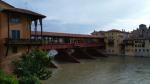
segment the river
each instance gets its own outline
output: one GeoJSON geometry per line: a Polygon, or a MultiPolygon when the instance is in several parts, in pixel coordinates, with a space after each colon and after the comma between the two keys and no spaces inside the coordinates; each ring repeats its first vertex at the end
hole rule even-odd
{"type": "Polygon", "coordinates": [[[60,65],[60,68],[54,70],[52,76],[52,77],[45,81],[43,81],[43,84],[150,84],[150,58],[134,57],[113,56],[112,56],[104,58],[99,58],[95,60],[81,60],[80,59],[81,63],[65,63],[60,65]]]}

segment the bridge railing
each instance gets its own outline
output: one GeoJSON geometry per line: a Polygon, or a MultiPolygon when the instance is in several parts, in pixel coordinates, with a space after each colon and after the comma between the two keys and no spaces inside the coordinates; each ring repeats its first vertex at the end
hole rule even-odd
{"type": "Polygon", "coordinates": [[[76,48],[80,47],[78,48],[83,47],[96,47],[105,45],[102,43],[59,43],[61,42],[56,43],[50,42],[42,41],[39,39],[34,40],[36,39],[6,39],[5,44],[14,45],[28,45],[35,46],[39,46],[39,48],[44,49],[59,49],[72,48],[76,48]]]}
{"type": "Polygon", "coordinates": [[[103,46],[103,44],[95,43],[54,43],[50,44],[44,44],[39,47],[42,49],[59,49],[72,48],[78,48],[91,47],[96,47],[103,46]]]}

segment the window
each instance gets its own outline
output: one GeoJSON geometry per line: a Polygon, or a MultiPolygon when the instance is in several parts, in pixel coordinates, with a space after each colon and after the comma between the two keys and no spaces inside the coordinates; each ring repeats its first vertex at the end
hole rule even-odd
{"type": "Polygon", "coordinates": [[[27,28],[30,29],[32,24],[33,23],[27,23],[27,28]]]}
{"type": "Polygon", "coordinates": [[[139,52],[141,52],[141,49],[139,49],[139,52]]]}
{"type": "Polygon", "coordinates": [[[145,52],[145,49],[143,49],[143,52],[145,52]]]}
{"type": "Polygon", "coordinates": [[[149,52],[149,49],[147,49],[147,52],[149,52]]]}
{"type": "Polygon", "coordinates": [[[138,43],[138,41],[135,41],[135,43],[138,43]]]}
{"type": "Polygon", "coordinates": [[[140,43],[139,45],[138,43],[138,47],[141,47],[140,43]]]}
{"type": "Polygon", "coordinates": [[[135,49],[135,52],[137,52],[137,49],[135,49]]]}
{"type": "Polygon", "coordinates": [[[112,51],[110,50],[108,50],[108,53],[112,51]]]}
{"type": "Polygon", "coordinates": [[[114,52],[114,50],[111,51],[114,52]]]}
{"type": "Polygon", "coordinates": [[[11,30],[11,38],[14,39],[20,39],[20,30],[11,30]]]}
{"type": "Polygon", "coordinates": [[[144,43],[143,45],[142,43],[142,47],[145,47],[144,43]]]}
{"type": "Polygon", "coordinates": [[[19,16],[12,16],[11,15],[10,20],[9,22],[15,24],[13,23],[17,24],[15,23],[20,23],[21,20],[19,16]]]}

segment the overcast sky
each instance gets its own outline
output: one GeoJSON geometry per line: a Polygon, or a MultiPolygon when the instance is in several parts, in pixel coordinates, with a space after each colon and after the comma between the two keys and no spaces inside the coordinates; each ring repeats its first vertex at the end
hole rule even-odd
{"type": "Polygon", "coordinates": [[[46,31],[59,32],[79,33],[90,33],[95,30],[101,30],[118,29],[123,30],[121,29],[125,29],[128,31],[132,31],[130,30],[135,29],[139,26],[138,25],[142,23],[147,25],[148,27],[150,23],[150,0],[4,0],[7,2],[16,7],[29,9],[43,14],[47,16],[47,17],[44,21],[44,30],[46,31]]]}

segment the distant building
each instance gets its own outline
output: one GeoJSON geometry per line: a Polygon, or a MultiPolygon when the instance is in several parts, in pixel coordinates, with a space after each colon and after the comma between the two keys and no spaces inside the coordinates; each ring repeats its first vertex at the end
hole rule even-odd
{"type": "Polygon", "coordinates": [[[124,39],[127,39],[129,37],[129,33],[127,32],[114,29],[107,31],[95,31],[92,33],[90,34],[95,35],[100,35],[98,36],[102,35],[101,36],[103,35],[105,38],[104,37],[105,41],[105,52],[108,54],[112,54],[117,55],[124,54],[124,46],[122,44],[124,39]]]}
{"type": "Polygon", "coordinates": [[[147,38],[134,38],[130,39],[132,38],[124,40],[125,48],[125,55],[130,56],[145,56],[150,57],[150,38],[146,37],[147,38]]]}
{"type": "Polygon", "coordinates": [[[106,45],[105,43],[106,51],[107,54],[112,54],[117,55],[124,54],[124,48],[123,44],[122,46],[123,40],[128,38],[129,33],[122,31],[113,29],[111,30],[110,30],[106,32],[105,33],[105,41],[106,45]]]}
{"type": "Polygon", "coordinates": [[[99,36],[104,36],[105,35],[105,31],[97,31],[93,30],[95,31],[90,34],[94,35],[99,36]]]}
{"type": "Polygon", "coordinates": [[[105,50],[106,54],[118,55],[123,54],[129,56],[144,56],[148,57],[149,56],[150,58],[150,27],[148,27],[144,24],[140,24],[138,29],[137,27],[137,29],[132,31],[131,33],[127,32],[114,29],[107,31],[95,31],[92,33],[91,34],[100,36],[104,36],[105,42],[105,50]]]}
{"type": "Polygon", "coordinates": [[[149,28],[144,24],[139,25],[139,29],[138,27],[137,29],[132,31],[130,35],[131,38],[139,38],[140,37],[141,38],[150,37],[150,26],[149,28]]]}
{"type": "Polygon", "coordinates": [[[149,53],[150,49],[150,26],[149,28],[144,24],[139,25],[139,29],[138,27],[135,31],[134,29],[130,34],[130,37],[128,39],[124,40],[125,54],[125,55],[132,56],[150,56],[150,51],[149,53]]]}

